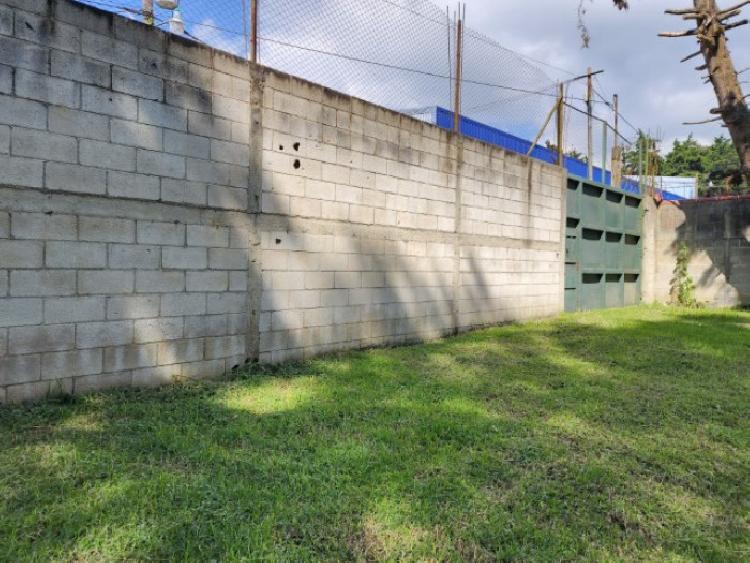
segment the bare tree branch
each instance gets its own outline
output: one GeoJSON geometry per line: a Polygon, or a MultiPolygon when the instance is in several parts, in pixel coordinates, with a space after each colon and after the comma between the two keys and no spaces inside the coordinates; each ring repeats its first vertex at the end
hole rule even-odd
{"type": "Polygon", "coordinates": [[[725,9],[718,12],[718,16],[721,17],[726,13],[728,12],[737,10],[741,8],[746,5],[750,4],[750,0],[743,0],[743,1],[735,5],[725,9]]]}
{"type": "Polygon", "coordinates": [[[693,36],[697,34],[697,30],[695,29],[685,31],[681,32],[663,32],[658,34],[659,37],[663,37],[672,38],[682,37],[693,36]]]}
{"type": "Polygon", "coordinates": [[[701,121],[689,122],[683,122],[683,125],[698,125],[711,123],[719,121],[723,120],[721,119],[723,118],[719,116],[719,117],[701,121]]]}
{"type": "Polygon", "coordinates": [[[680,62],[683,63],[688,61],[689,60],[702,54],[701,51],[697,51],[683,58],[680,62]]]}
{"type": "Polygon", "coordinates": [[[724,28],[725,32],[730,30],[747,24],[750,23],[750,20],[745,19],[740,21],[725,25],[724,28]]]}
{"type": "Polygon", "coordinates": [[[697,14],[696,10],[694,8],[691,8],[687,9],[669,9],[665,10],[665,14],[672,15],[680,15],[693,14],[697,14]]]}

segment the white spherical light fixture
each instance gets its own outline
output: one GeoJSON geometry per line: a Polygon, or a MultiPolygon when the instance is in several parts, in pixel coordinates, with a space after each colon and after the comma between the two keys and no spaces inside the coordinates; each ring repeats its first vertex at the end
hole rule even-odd
{"type": "Polygon", "coordinates": [[[179,4],[179,0],[156,0],[159,7],[166,10],[173,10],[177,8],[179,4]]]}

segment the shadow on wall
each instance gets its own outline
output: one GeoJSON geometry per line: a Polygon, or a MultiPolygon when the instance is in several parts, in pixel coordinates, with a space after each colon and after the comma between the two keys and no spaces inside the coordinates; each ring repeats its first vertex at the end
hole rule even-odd
{"type": "MultiPolygon", "coordinates": [[[[672,260],[668,264],[674,269],[676,256],[682,243],[687,245],[690,256],[688,271],[696,285],[696,297],[698,301],[716,307],[741,306],[750,304],[750,198],[734,198],[721,200],[691,200],[662,204],[660,221],[662,232],[674,227],[675,233],[670,248],[672,260]]],[[[662,272],[663,280],[667,272],[662,272]]]]}
{"type": "Polygon", "coordinates": [[[746,549],[746,515],[742,503],[747,456],[737,455],[746,440],[742,427],[746,396],[741,360],[747,339],[736,330],[746,315],[705,312],[676,319],[656,309],[621,313],[628,322],[616,325],[583,319],[482,332],[418,348],[365,352],[282,368],[273,375],[221,386],[181,387],[146,393],[134,390],[80,399],[68,406],[49,404],[0,412],[0,423],[14,429],[0,434],[0,459],[10,460],[0,480],[5,518],[0,525],[0,558],[18,561],[38,552],[60,559],[162,559],[186,552],[202,559],[229,559],[246,556],[273,559],[495,559],[625,558],[693,557],[726,561],[746,549]],[[631,352],[661,341],[658,360],[631,352]],[[720,362],[720,379],[704,376],[720,362]]]}

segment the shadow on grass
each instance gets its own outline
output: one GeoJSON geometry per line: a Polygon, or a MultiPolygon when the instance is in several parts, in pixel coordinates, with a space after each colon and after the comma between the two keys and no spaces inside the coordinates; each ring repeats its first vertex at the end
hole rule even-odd
{"type": "Polygon", "coordinates": [[[239,381],[150,391],[129,391],[83,398],[70,403],[0,409],[0,559],[86,559],[471,559],[475,560],[696,558],[721,561],[746,559],[750,554],[750,458],[748,332],[735,327],[750,320],[748,313],[640,308],[564,317],[555,321],[491,329],[421,346],[356,353],[260,370],[239,381]]]}

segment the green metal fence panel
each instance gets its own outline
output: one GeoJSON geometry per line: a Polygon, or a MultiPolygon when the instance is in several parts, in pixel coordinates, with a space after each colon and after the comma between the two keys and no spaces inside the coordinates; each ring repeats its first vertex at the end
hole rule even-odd
{"type": "Polygon", "coordinates": [[[567,183],[566,202],[566,209],[567,217],[572,218],[579,218],[580,216],[579,196],[581,183],[577,180],[569,178],[567,183]]]}
{"type": "Polygon", "coordinates": [[[640,301],[640,278],[642,247],[641,234],[642,209],[640,197],[623,193],[617,189],[570,175],[568,180],[566,198],[567,203],[565,273],[565,311],[586,310],[635,304],[640,301]]]}
{"type": "Polygon", "coordinates": [[[605,211],[606,223],[606,229],[609,231],[622,231],[623,227],[624,203],[623,205],[624,194],[615,192],[611,190],[606,190],[606,207],[605,211]]]}
{"type": "Polygon", "coordinates": [[[607,308],[622,307],[624,304],[624,295],[623,274],[605,274],[605,305],[607,308]]]}
{"type": "Polygon", "coordinates": [[[640,300],[640,274],[624,274],[624,305],[628,306],[637,304],[640,300]]]}
{"type": "Polygon", "coordinates": [[[582,310],[591,310],[605,308],[604,274],[598,273],[584,273],[581,277],[581,284],[579,290],[579,308],[582,310]]]}
{"type": "Polygon", "coordinates": [[[581,254],[580,259],[582,266],[586,269],[601,269],[605,267],[605,252],[604,231],[594,229],[582,228],[581,233],[580,248],[581,254]]]}
{"type": "Polygon", "coordinates": [[[640,233],[641,231],[642,214],[640,205],[641,200],[635,197],[627,195],[624,199],[624,223],[623,228],[626,232],[635,233],[640,233]]]}

